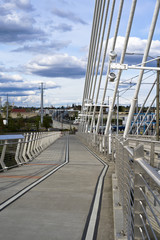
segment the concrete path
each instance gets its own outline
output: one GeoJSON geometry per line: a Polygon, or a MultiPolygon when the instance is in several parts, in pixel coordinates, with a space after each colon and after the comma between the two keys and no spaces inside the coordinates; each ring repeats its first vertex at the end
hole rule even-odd
{"type": "MultiPolygon", "coordinates": [[[[26,240],[30,239],[39,240],[64,240],[77,240],[82,238],[86,226],[87,218],[89,214],[96,187],[97,181],[104,167],[102,163],[95,158],[92,154],[88,152],[84,146],[80,145],[75,136],[70,136],[69,141],[69,163],[65,165],[43,181],[34,187],[18,199],[1,211],[0,216],[0,235],[1,239],[10,240],[26,240]]],[[[32,162],[30,164],[17,168],[11,170],[6,173],[0,173],[0,195],[1,202],[8,198],[28,185],[35,181],[35,177],[40,178],[52,169],[53,169],[62,164],[65,160],[65,157],[64,148],[65,150],[66,136],[57,141],[32,162]],[[31,176],[29,177],[23,177],[21,176],[31,176]]]]}

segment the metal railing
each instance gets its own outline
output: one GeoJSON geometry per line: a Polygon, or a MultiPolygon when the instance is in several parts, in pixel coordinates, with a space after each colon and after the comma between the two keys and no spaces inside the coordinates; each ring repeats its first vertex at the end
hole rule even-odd
{"type": "Polygon", "coordinates": [[[105,136],[106,135],[101,135],[93,133],[88,134],[86,133],[82,133],[78,132],[77,134],[88,146],[92,147],[97,151],[105,155],[109,155],[111,152],[111,148],[112,140],[111,135],[105,136]]]}
{"type": "Polygon", "coordinates": [[[1,171],[7,170],[7,169],[12,167],[21,165],[28,162],[32,160],[36,157],[44,150],[50,145],[58,138],[60,137],[61,133],[59,132],[36,132],[34,133],[27,133],[23,135],[19,134],[20,135],[0,135],[0,165],[1,171]]]}
{"type": "MultiPolygon", "coordinates": [[[[122,233],[123,231],[123,239],[137,240],[140,239],[160,239],[160,175],[156,167],[160,164],[159,152],[160,150],[160,142],[147,139],[137,139],[129,138],[125,140],[120,136],[107,136],[92,134],[87,134],[79,133],[79,136],[91,147],[105,155],[112,156],[112,159],[115,163],[115,174],[117,181],[116,191],[119,196],[116,205],[120,206],[122,210],[122,214],[121,218],[123,222],[122,233]],[[149,155],[145,153],[149,151],[149,155]]],[[[118,233],[115,234],[115,239],[118,239],[118,233]]]]}
{"type": "Polygon", "coordinates": [[[122,207],[123,211],[123,230],[127,237],[127,239],[160,239],[160,175],[156,170],[156,169],[149,165],[144,157],[144,148],[141,144],[134,148],[130,148],[128,141],[122,141],[116,137],[115,159],[116,173],[118,186],[118,190],[120,195],[120,203],[122,207]]]}

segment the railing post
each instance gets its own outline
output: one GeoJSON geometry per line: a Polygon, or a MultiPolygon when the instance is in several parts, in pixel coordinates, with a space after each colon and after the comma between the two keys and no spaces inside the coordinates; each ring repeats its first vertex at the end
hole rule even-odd
{"type": "Polygon", "coordinates": [[[37,148],[38,144],[38,133],[39,132],[35,133],[35,139],[34,148],[35,156],[38,156],[38,152],[37,148]]]}
{"type": "Polygon", "coordinates": [[[44,133],[42,131],[41,136],[41,140],[42,152],[45,148],[44,143],[44,133]]]}
{"type": "Polygon", "coordinates": [[[32,141],[32,133],[30,133],[28,146],[27,150],[27,154],[29,158],[29,160],[32,160],[33,158],[31,151],[32,141]]]}
{"type": "Polygon", "coordinates": [[[97,134],[93,133],[93,138],[92,147],[96,147],[96,135],[97,134]]]}
{"type": "Polygon", "coordinates": [[[39,136],[40,140],[40,154],[43,150],[42,139],[42,134],[41,131],[39,136]]]}
{"type": "Polygon", "coordinates": [[[102,137],[103,136],[99,135],[99,152],[102,153],[102,137]]]}
{"type": "Polygon", "coordinates": [[[37,145],[38,151],[38,155],[41,151],[41,135],[39,131],[38,136],[38,147],[37,145]]]}
{"type": "Polygon", "coordinates": [[[30,146],[29,150],[31,157],[31,161],[34,157],[33,150],[33,145],[34,133],[31,133],[30,136],[30,144],[29,148],[30,146]]]}
{"type": "Polygon", "coordinates": [[[23,136],[25,137],[24,140],[24,145],[23,149],[22,156],[26,163],[27,161],[28,163],[28,160],[26,156],[26,152],[28,141],[28,135],[26,134],[23,136]]]}
{"type": "Polygon", "coordinates": [[[23,164],[19,159],[20,152],[21,148],[21,143],[22,139],[18,139],[17,148],[16,149],[15,156],[15,160],[17,163],[19,165],[23,164]]]}
{"type": "Polygon", "coordinates": [[[151,141],[150,155],[150,164],[153,168],[154,166],[154,147],[155,145],[153,141],[151,141]]]}
{"type": "Polygon", "coordinates": [[[111,153],[111,137],[110,132],[107,136],[107,155],[108,161],[111,153]]]}
{"type": "Polygon", "coordinates": [[[36,156],[36,152],[35,148],[36,144],[36,135],[38,134],[34,133],[33,134],[33,149],[34,159],[36,156]]]}
{"type": "Polygon", "coordinates": [[[5,140],[2,151],[0,161],[1,167],[2,165],[3,170],[7,169],[7,168],[4,162],[5,155],[7,146],[7,140],[5,140]]]}
{"type": "Polygon", "coordinates": [[[21,163],[24,163],[26,161],[23,159],[23,155],[24,143],[24,139],[21,139],[20,143],[20,147],[19,156],[18,156],[20,160],[21,163]]]}
{"type": "Polygon", "coordinates": [[[145,208],[145,204],[144,197],[141,192],[140,189],[140,188],[144,190],[142,191],[145,192],[145,185],[143,181],[141,179],[139,175],[142,171],[141,171],[139,166],[137,162],[135,161],[139,158],[143,158],[144,156],[144,149],[143,145],[138,145],[134,150],[134,159],[135,169],[134,188],[134,240],[138,240],[142,239],[142,232],[145,240],[146,236],[144,228],[145,226],[146,228],[146,218],[143,210],[141,205],[142,203],[145,208]]]}
{"type": "Polygon", "coordinates": [[[115,136],[114,138],[112,134],[112,162],[114,162],[114,158],[115,150],[115,136]]]}
{"type": "Polygon", "coordinates": [[[37,131],[36,135],[36,139],[35,148],[36,156],[38,156],[39,152],[39,148],[38,150],[39,146],[39,133],[37,131]]]}

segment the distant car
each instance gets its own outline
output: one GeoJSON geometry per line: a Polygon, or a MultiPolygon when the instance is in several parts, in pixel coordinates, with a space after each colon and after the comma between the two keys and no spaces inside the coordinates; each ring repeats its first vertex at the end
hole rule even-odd
{"type": "MultiPolygon", "coordinates": [[[[119,129],[119,131],[123,131],[125,128],[126,127],[121,125],[118,127],[119,129]]],[[[111,129],[112,127],[112,131],[116,131],[117,129],[117,126],[116,125],[112,125],[111,129]]]]}

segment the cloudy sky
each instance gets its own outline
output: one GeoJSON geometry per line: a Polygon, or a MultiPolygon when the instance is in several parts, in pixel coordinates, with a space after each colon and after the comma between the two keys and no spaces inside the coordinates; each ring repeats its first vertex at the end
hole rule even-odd
{"type": "MultiPolygon", "coordinates": [[[[54,106],[72,104],[72,103],[81,104],[82,99],[89,44],[93,17],[94,5],[95,0],[13,0],[0,0],[0,88],[0,95],[2,98],[2,103],[6,101],[6,95],[8,94],[10,103],[20,106],[40,106],[40,85],[42,81],[45,87],[44,100],[45,106],[54,106]]],[[[128,48],[128,52],[135,52],[142,53],[146,42],[150,23],[156,0],[144,0],[138,1],[135,19],[128,48]]],[[[116,49],[120,53],[124,39],[127,20],[131,3],[131,0],[127,0],[124,9],[116,49]]],[[[155,56],[160,55],[160,26],[157,25],[150,55],[155,56]]],[[[128,61],[132,62],[136,61],[141,56],[128,56],[128,61]]],[[[119,1],[117,0],[117,6],[115,12],[114,19],[116,17],[119,1]]],[[[112,30],[110,38],[110,44],[114,33],[112,30]]]]}

